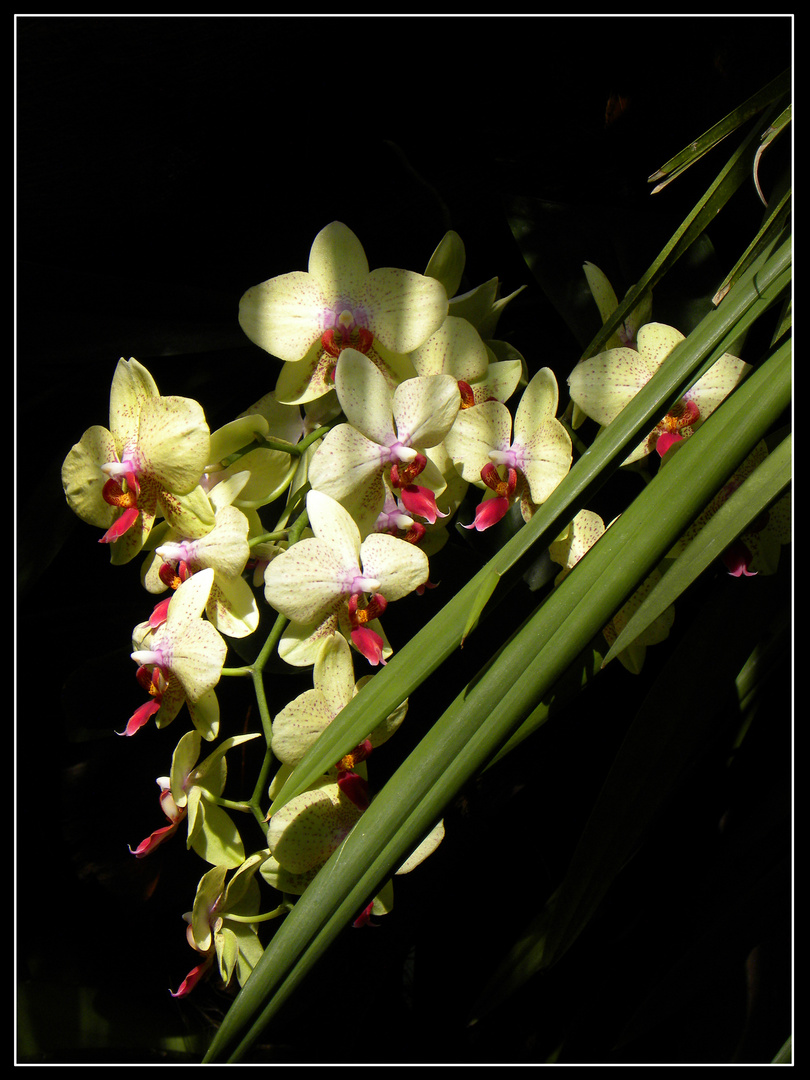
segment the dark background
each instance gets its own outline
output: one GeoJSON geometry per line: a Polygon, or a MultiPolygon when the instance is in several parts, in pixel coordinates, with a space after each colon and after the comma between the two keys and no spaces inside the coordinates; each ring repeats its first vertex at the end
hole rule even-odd
{"type": "MultiPolygon", "coordinates": [[[[244,289],[279,273],[304,268],[312,238],[331,219],[344,220],[362,240],[371,264],[422,269],[447,228],[457,229],[467,246],[466,288],[498,275],[506,292],[527,285],[499,328],[535,368],[550,365],[562,381],[598,325],[578,271],[586,257],[604,268],[620,295],[642,272],[717,172],[716,157],[651,201],[647,176],[791,62],[790,18],[657,18],[43,17],[17,19],[17,336],[18,972],[22,1059],[46,1062],[195,1061],[228,997],[208,983],[183,1003],[168,997],[194,962],[180,917],[190,906],[201,865],[178,844],[138,863],[126,851],[162,823],[153,780],[167,771],[174,738],[149,727],[125,742],[112,736],[139,703],[126,638],[144,614],[136,567],[111,568],[92,531],[66,510],[58,477],[62,459],[88,426],[107,423],[110,381],[118,356],[135,356],[149,367],[162,391],[197,397],[214,429],[274,386],[275,363],[244,340],[235,317],[244,289]],[[509,222],[531,220],[533,231],[518,244],[509,222]]],[[[646,856],[613,894],[599,936],[561,974],[530,988],[490,1024],[471,1030],[463,1023],[477,983],[561,874],[624,729],[620,713],[575,716],[568,728],[544,728],[544,750],[576,765],[527,788],[526,760],[467,792],[447,814],[453,828],[436,857],[399,885],[396,910],[375,929],[343,938],[285,1024],[267,1040],[266,1061],[543,1062],[563,1041],[573,1063],[769,1061],[789,1030],[790,912],[784,853],[790,829],[784,806],[789,731],[782,726],[751,754],[740,792],[727,790],[718,761],[699,767],[646,856]],[[669,980],[660,1011],[616,1051],[618,1035],[672,959],[670,934],[697,884],[722,871],[713,830],[734,797],[750,809],[753,790],[774,819],[752,854],[777,875],[764,908],[683,984],[669,980]],[[513,893],[493,864],[519,868],[521,888],[513,893]],[[758,986],[758,1022],[744,1023],[758,986]]],[[[670,276],[655,317],[678,311],[684,333],[699,316],[706,280],[721,281],[763,213],[751,186],[710,231],[710,247],[670,276]]],[[[457,564],[440,566],[450,586],[483,557],[463,548],[457,564]]],[[[250,703],[230,686],[228,704],[238,730],[250,703]]],[[[416,742],[434,704],[422,702],[407,726],[416,742]]],[[[283,675],[280,704],[299,691],[283,675]]]]}

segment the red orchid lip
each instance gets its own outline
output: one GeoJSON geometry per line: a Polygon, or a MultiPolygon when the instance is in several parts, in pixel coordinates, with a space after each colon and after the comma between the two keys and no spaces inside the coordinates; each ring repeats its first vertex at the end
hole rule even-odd
{"type": "Polygon", "coordinates": [[[386,664],[383,654],[384,643],[381,636],[366,626],[361,626],[351,631],[351,637],[352,641],[361,653],[373,665],[386,664]]]}
{"type": "Polygon", "coordinates": [[[461,526],[466,529],[474,529],[478,531],[483,531],[497,524],[507,514],[512,501],[506,496],[497,496],[497,497],[483,501],[478,505],[473,523],[461,526]]]}
{"type": "Polygon", "coordinates": [[[135,523],[141,511],[135,504],[124,509],[122,513],[104,535],[99,539],[99,543],[111,543],[121,538],[135,523]]]}
{"type": "Polygon", "coordinates": [[[139,707],[129,720],[124,731],[117,733],[122,735],[131,736],[147,723],[150,717],[160,710],[161,702],[156,698],[152,698],[139,707]]]}
{"type": "Polygon", "coordinates": [[[435,493],[427,487],[412,484],[401,488],[401,496],[402,502],[408,512],[425,518],[429,523],[434,524],[438,517],[445,517],[450,516],[437,509],[435,493]]]}
{"type": "Polygon", "coordinates": [[[341,792],[347,796],[361,811],[365,811],[370,804],[367,781],[356,773],[348,771],[339,775],[337,782],[341,792]]]}
{"type": "Polygon", "coordinates": [[[193,968],[181,983],[177,991],[170,991],[171,996],[177,998],[187,996],[194,988],[207,972],[213,962],[214,954],[213,953],[202,963],[193,968]]]}

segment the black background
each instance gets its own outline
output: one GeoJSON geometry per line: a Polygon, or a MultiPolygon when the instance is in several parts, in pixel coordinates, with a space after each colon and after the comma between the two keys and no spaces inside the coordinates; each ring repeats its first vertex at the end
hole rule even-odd
{"type": "MultiPolygon", "coordinates": [[[[209,984],[182,1003],[168,997],[194,962],[181,919],[203,867],[179,845],[138,863],[126,851],[161,823],[154,784],[176,740],[149,727],[131,741],[114,738],[140,700],[128,654],[128,631],[145,616],[135,567],[111,568],[92,531],[66,510],[58,477],[62,459],[88,426],[106,423],[110,382],[118,356],[135,356],[151,370],[162,392],[197,397],[214,429],[274,386],[275,363],[245,341],[235,318],[244,289],[279,273],[304,268],[312,238],[328,221],[340,218],[360,236],[371,264],[423,269],[446,228],[458,230],[467,249],[466,288],[498,274],[506,291],[528,286],[500,325],[534,369],[547,364],[563,379],[596,327],[592,309],[573,322],[541,289],[510,229],[508,215],[519,204],[543,208],[535,251],[565,286],[585,257],[601,265],[620,293],[636,279],[714,175],[711,163],[651,202],[647,175],[791,62],[789,17],[313,17],[17,17],[17,34],[18,972],[26,1032],[19,1053],[34,1061],[191,1061],[228,999],[209,984]],[[620,95],[626,107],[609,123],[605,111],[620,95]],[[187,1055],[160,1042],[186,1035],[187,1055]],[[88,1034],[84,1001],[102,1025],[88,1034]]],[[[768,1061],[789,1031],[789,886],[778,876],[764,923],[750,920],[739,937],[682,987],[636,1040],[615,1051],[614,1040],[671,956],[667,932],[682,916],[691,890],[719,865],[706,822],[714,827],[731,797],[708,767],[662,826],[655,848],[614,895],[606,919],[615,928],[550,984],[532,988],[490,1024],[465,1028],[466,1010],[491,961],[560,875],[623,730],[619,714],[598,724],[580,714],[567,734],[543,729],[551,760],[577,762],[544,781],[536,798],[519,766],[486,786],[476,785],[449,812],[456,838],[397,890],[397,909],[375,929],[342,939],[289,1018],[268,1040],[262,1060],[356,1062],[543,1062],[566,1036],[569,1061],[600,1062],[768,1061]],[[758,956],[763,1018],[745,1031],[747,961],[758,956]],[[412,1000],[402,989],[407,956],[416,957],[412,1000]],[[508,888],[516,865],[523,888],[508,888]],[[533,837],[527,858],[523,822],[533,837]]],[[[775,819],[763,843],[784,850],[787,731],[780,728],[746,778],[775,819]]],[[[729,269],[762,212],[752,188],[711,232],[713,271],[729,269]]],[[[662,308],[702,291],[686,269],[662,298],[662,308]]],[[[417,740],[435,702],[422,702],[404,739],[417,740]]],[[[478,556],[441,567],[449,584],[462,580],[478,556]]],[[[237,729],[249,702],[229,687],[237,729]]],[[[280,703],[299,691],[287,676],[280,703]]]]}

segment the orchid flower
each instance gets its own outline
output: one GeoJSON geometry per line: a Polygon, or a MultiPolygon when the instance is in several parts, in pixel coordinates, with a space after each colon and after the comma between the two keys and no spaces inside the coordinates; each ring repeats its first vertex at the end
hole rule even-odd
{"type": "Polygon", "coordinates": [[[183,580],[202,569],[211,568],[215,573],[206,608],[208,619],[222,633],[235,638],[245,637],[255,631],[259,623],[259,611],[253,591],[241,575],[251,554],[247,539],[250,525],[245,513],[230,505],[224,505],[216,510],[214,527],[204,536],[197,539],[185,538],[174,530],[166,529],[146,565],[144,583],[149,592],[158,594],[168,587],[176,589],[183,580]]]}
{"type": "Polygon", "coordinates": [[[383,268],[371,271],[361,242],[345,224],[335,221],[320,231],[311,246],[307,272],[295,271],[275,277],[248,290],[240,301],[239,322],[250,341],[286,363],[275,390],[280,401],[300,403],[317,398],[331,389],[331,373],[342,349],[350,347],[365,353],[394,386],[412,371],[405,356],[429,338],[447,315],[448,301],[444,287],[436,279],[403,269],[383,268]]]}
{"type": "MultiPolygon", "coordinates": [[[[355,647],[373,666],[386,663],[394,651],[379,618],[387,605],[383,597],[382,602],[373,598],[362,608],[357,599],[342,606],[326,618],[318,622],[291,622],[286,625],[279,642],[278,653],[281,659],[294,667],[312,666],[324,641],[337,634],[341,635],[355,647]]],[[[428,583],[413,590],[418,594],[428,583]]]]}
{"type": "Polygon", "coordinates": [[[460,317],[449,315],[429,339],[411,354],[411,359],[418,376],[445,374],[468,383],[475,383],[485,379],[489,365],[489,354],[485,344],[472,324],[460,317]]]}
{"type": "Polygon", "coordinates": [[[410,355],[417,374],[421,376],[449,374],[457,380],[462,396],[462,407],[492,399],[504,402],[509,399],[517,387],[523,372],[523,360],[515,350],[501,342],[484,342],[473,325],[464,318],[449,315],[442,326],[425,344],[410,355]]]}
{"type": "Polygon", "coordinates": [[[210,864],[236,868],[245,861],[244,847],[238,830],[225,810],[216,801],[223,791],[227,775],[225,753],[236,746],[259,737],[258,733],[232,737],[221,744],[202,762],[198,764],[201,742],[199,734],[194,730],[185,734],[177,745],[172,759],[171,774],[157,779],[160,790],[160,805],[171,824],[156,831],[134,849],[129,849],[139,858],[145,857],[176,832],[182,822],[188,820],[187,846],[210,864]]]}
{"type": "Polygon", "coordinates": [[[384,478],[401,491],[406,508],[434,522],[439,515],[434,496],[445,486],[441,474],[428,457],[427,451],[441,443],[450,430],[460,407],[460,397],[457,380],[446,374],[416,377],[402,383],[392,392],[377,368],[359,352],[347,348],[341,355],[336,369],[335,386],[347,423],[338,425],[328,433],[314,455],[308,472],[312,487],[329,495],[346,507],[364,530],[372,528],[385,500],[384,478]]]}
{"type": "MultiPolygon", "coordinates": [[[[676,329],[660,323],[646,323],[638,331],[638,351],[625,347],[610,349],[579,363],[568,379],[572,400],[589,417],[602,426],[609,424],[652,377],[670,353],[685,337],[676,329]]],[[[692,386],[622,464],[628,465],[641,459],[656,449],[662,456],[673,442],[694,432],[743,378],[750,369],[741,359],[725,353],[701,379],[692,386]]]]}
{"type": "Polygon", "coordinates": [[[172,997],[186,997],[217,962],[222,980],[226,986],[235,974],[240,987],[244,984],[264,951],[255,923],[242,921],[258,912],[260,897],[255,875],[268,854],[264,850],[253,855],[238,868],[226,885],[227,867],[215,866],[202,877],[197,888],[192,911],[183,916],[187,924],[186,936],[190,946],[204,958],[189,972],[176,991],[171,992],[172,997]]]}
{"type": "Polygon", "coordinates": [[[464,480],[494,492],[479,505],[473,526],[479,531],[492,526],[504,516],[514,501],[519,500],[524,521],[530,520],[536,506],[544,502],[568,472],[572,461],[572,445],[569,435],[556,417],[559,390],[553,372],[546,367],[537,372],[526,388],[516,411],[513,430],[511,414],[506,406],[498,401],[486,401],[461,410],[444,444],[464,480]]]}
{"type": "Polygon", "coordinates": [[[111,544],[111,560],[118,564],[128,562],[141,550],[158,514],[186,536],[200,537],[213,526],[213,512],[200,482],[209,456],[209,431],[201,405],[189,398],[160,396],[151,374],[137,361],[120,359],[116,368],[111,389],[109,430],[100,426],[91,427],[70,451],[62,466],[62,483],[69,506],[81,519],[106,531],[99,541],[111,544]]]}
{"type": "Polygon", "coordinates": [[[148,622],[139,625],[134,631],[132,659],[138,664],[137,678],[150,695],[150,699],[132,715],[123,734],[132,735],[154,715],[158,728],[168,725],[186,702],[195,727],[206,740],[213,740],[218,732],[220,708],[213,688],[219,680],[228,648],[215,627],[201,617],[209,597],[215,572],[208,567],[195,573],[178,587],[171,598],[164,621],[154,629],[148,622]]]}
{"type": "Polygon", "coordinates": [[[245,858],[244,847],[238,830],[225,810],[216,800],[222,794],[227,776],[225,753],[236,746],[259,737],[258,733],[228,738],[204,761],[198,764],[201,742],[199,734],[193,730],[182,737],[174,752],[170,776],[158,778],[161,806],[171,824],[153,833],[132,851],[139,859],[150,853],[176,831],[183,820],[188,819],[187,845],[210,864],[234,868],[241,865],[245,858]]]}
{"type": "Polygon", "coordinates": [[[363,614],[375,619],[389,602],[402,598],[427,582],[429,569],[426,555],[414,545],[384,533],[372,533],[363,540],[357,525],[348,512],[335,500],[321,491],[311,490],[307,496],[307,512],[313,537],[302,539],[272,559],[265,570],[265,596],[270,606],[293,622],[317,626],[339,613],[355,615],[358,630],[363,630],[363,614]],[[359,607],[360,598],[370,596],[367,608],[359,607]]]}

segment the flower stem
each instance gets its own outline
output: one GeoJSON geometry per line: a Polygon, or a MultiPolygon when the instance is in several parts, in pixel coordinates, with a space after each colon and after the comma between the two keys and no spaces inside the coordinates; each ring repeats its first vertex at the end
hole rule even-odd
{"type": "Polygon", "coordinates": [[[251,538],[248,542],[251,548],[260,544],[265,543],[285,540],[288,536],[288,529],[282,529],[270,532],[251,538]]]}
{"type": "Polygon", "coordinates": [[[311,432],[297,443],[292,444],[283,440],[265,437],[256,440],[256,445],[270,449],[274,449],[295,456],[299,456],[311,445],[325,436],[338,421],[341,417],[337,417],[330,424],[322,426],[311,432]]]}
{"type": "Polygon", "coordinates": [[[280,905],[275,909],[260,915],[253,916],[239,915],[235,915],[231,913],[226,913],[222,917],[227,920],[239,923],[251,924],[253,923],[269,921],[285,914],[292,909],[292,905],[285,902],[280,905]]]}
{"type": "Polygon", "coordinates": [[[218,795],[215,799],[216,804],[228,809],[246,813],[252,812],[252,806],[248,803],[229,799],[219,796],[218,795]]]}
{"type": "Polygon", "coordinates": [[[274,758],[270,745],[268,743],[265,755],[253,793],[249,801],[249,805],[262,831],[266,832],[266,823],[265,814],[261,806],[261,800],[263,793],[267,791],[269,775],[274,758]]]}

